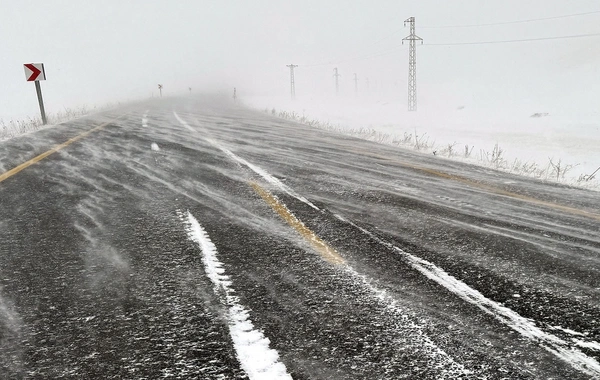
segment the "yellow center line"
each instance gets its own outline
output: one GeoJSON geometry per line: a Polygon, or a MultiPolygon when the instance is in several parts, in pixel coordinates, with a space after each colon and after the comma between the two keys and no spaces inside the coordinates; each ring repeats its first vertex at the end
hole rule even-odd
{"type": "Polygon", "coordinates": [[[308,228],[295,216],[291,213],[287,207],[268,191],[253,181],[249,184],[273,210],[286,222],[293,228],[316,249],[323,259],[332,264],[341,265],[345,263],[345,261],[337,251],[320,238],[312,231],[308,228]]]}
{"type": "Polygon", "coordinates": [[[483,189],[489,192],[521,200],[530,203],[551,208],[559,211],[563,211],[575,215],[582,216],[597,220],[600,220],[600,215],[594,213],[548,201],[537,199],[532,197],[509,191],[498,188],[491,185],[480,183],[470,179],[456,175],[452,175],[432,169],[411,166],[411,168],[434,175],[445,178],[464,183],[473,187],[483,189]]]}
{"type": "Polygon", "coordinates": [[[70,139],[63,143],[58,145],[47,151],[29,160],[6,172],[0,175],[0,182],[1,182],[9,178],[30,166],[40,161],[54,153],[83,138],[92,133],[105,127],[119,118],[117,118],[110,121],[95,127],[92,129],[84,132],[70,139]]]}
{"type": "Polygon", "coordinates": [[[471,179],[461,176],[447,173],[433,169],[416,165],[407,164],[396,160],[393,160],[389,157],[382,156],[377,154],[369,153],[370,157],[383,159],[388,161],[392,161],[396,164],[400,166],[418,171],[439,177],[463,183],[467,185],[485,190],[492,193],[521,200],[530,203],[569,213],[573,215],[581,216],[597,220],[600,220],[600,215],[595,213],[560,204],[554,202],[541,200],[536,198],[505,190],[499,188],[488,184],[481,183],[471,179]]]}

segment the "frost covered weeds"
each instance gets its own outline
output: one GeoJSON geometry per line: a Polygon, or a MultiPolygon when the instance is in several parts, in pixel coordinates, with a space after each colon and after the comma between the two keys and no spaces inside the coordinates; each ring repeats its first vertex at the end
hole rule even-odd
{"type": "Polygon", "coordinates": [[[289,120],[293,120],[312,127],[387,145],[412,149],[426,153],[431,153],[436,156],[459,160],[463,160],[483,166],[511,173],[543,180],[569,184],[592,189],[600,189],[600,167],[590,174],[583,174],[576,178],[572,178],[567,174],[578,164],[565,164],[562,160],[549,157],[545,165],[540,163],[525,161],[518,159],[510,160],[506,159],[503,148],[496,143],[491,151],[480,149],[475,151],[475,146],[465,145],[463,149],[459,148],[457,142],[437,146],[427,133],[405,132],[401,136],[378,131],[373,128],[345,128],[340,125],[309,118],[296,112],[278,111],[274,108],[263,110],[273,116],[289,120]]]}
{"type": "MultiPolygon", "coordinates": [[[[36,131],[47,126],[44,126],[41,117],[28,117],[27,119],[17,120],[12,120],[6,121],[0,118],[0,141],[9,139],[28,133],[36,131]]],[[[90,113],[113,107],[113,105],[107,105],[100,108],[96,107],[90,108],[86,106],[82,106],[75,108],[66,108],[62,111],[47,114],[47,125],[52,125],[67,121],[90,114],[90,113]]]]}

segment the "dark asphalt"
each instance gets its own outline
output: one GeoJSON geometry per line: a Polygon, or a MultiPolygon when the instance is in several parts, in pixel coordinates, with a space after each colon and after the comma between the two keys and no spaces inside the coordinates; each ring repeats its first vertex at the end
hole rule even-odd
{"type": "Polygon", "coordinates": [[[107,125],[0,182],[0,378],[153,379],[160,378],[249,379],[232,339],[229,306],[208,278],[201,248],[190,237],[178,213],[189,211],[207,231],[240,302],[256,329],[263,333],[293,379],[600,379],[600,271],[600,193],[546,183],[330,133],[246,109],[227,100],[209,96],[183,99],[157,99],[97,114],[0,143],[0,174],[98,125],[107,125]],[[520,316],[545,336],[527,335],[502,317],[484,309],[416,269],[412,256],[424,260],[479,293],[484,298],[520,316]],[[329,263],[254,191],[251,181],[270,191],[299,220],[345,259],[343,266],[329,263]],[[260,169],[283,183],[271,182],[260,169]]]}

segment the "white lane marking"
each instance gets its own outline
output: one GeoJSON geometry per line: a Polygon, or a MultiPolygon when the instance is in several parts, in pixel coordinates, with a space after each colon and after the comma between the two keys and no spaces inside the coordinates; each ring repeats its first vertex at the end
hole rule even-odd
{"type": "MultiPolygon", "coordinates": [[[[219,149],[232,159],[238,163],[249,168],[268,182],[278,188],[282,191],[306,204],[316,210],[320,209],[307,199],[294,191],[284,184],[278,179],[267,172],[263,169],[257,166],[234,154],[234,153],[227,149],[217,142],[209,138],[203,137],[209,143],[219,149]]],[[[179,116],[174,110],[173,114],[180,123],[189,130],[197,133],[197,131],[181,118],[179,116]]]]}
{"type": "Polygon", "coordinates": [[[148,127],[148,120],[147,118],[149,111],[150,110],[146,110],[142,118],[142,126],[144,127],[148,127]]]}
{"type": "Polygon", "coordinates": [[[185,127],[189,130],[193,132],[197,133],[197,130],[193,128],[185,121],[174,111],[173,112],[173,113],[176,119],[185,127]]]}
{"type": "Polygon", "coordinates": [[[235,294],[230,277],[226,275],[222,264],[217,257],[217,250],[207,233],[192,214],[188,211],[185,215],[178,211],[179,216],[186,224],[188,235],[191,240],[197,243],[201,250],[206,273],[213,284],[215,293],[222,296],[225,304],[229,307],[228,314],[229,329],[237,356],[242,368],[251,380],[274,380],[279,379],[292,380],[284,364],[279,361],[279,355],[276,350],[269,348],[269,339],[264,336],[262,331],[255,329],[249,317],[248,311],[239,303],[239,299],[235,294]]]}
{"type": "Polygon", "coordinates": [[[318,211],[320,209],[307,199],[305,197],[301,196],[284,184],[278,179],[267,172],[263,169],[239,157],[232,152],[216,143],[217,142],[211,142],[220,149],[227,155],[234,160],[241,164],[246,166],[259,175],[269,183],[277,187],[289,195],[297,199],[318,211]]]}
{"type": "Polygon", "coordinates": [[[345,273],[356,284],[366,289],[369,298],[363,302],[371,304],[374,299],[382,305],[389,316],[394,319],[396,328],[404,338],[402,342],[402,350],[409,350],[421,353],[431,359],[433,363],[427,365],[440,370],[437,379],[451,379],[462,378],[473,374],[473,372],[454,360],[451,356],[433,342],[425,331],[425,326],[416,321],[423,318],[418,318],[400,306],[397,301],[375,286],[372,281],[347,264],[339,254],[310,230],[306,229],[310,237],[306,236],[300,231],[306,228],[303,222],[294,215],[285,204],[265,189],[253,186],[264,199],[263,191],[277,202],[277,207],[284,210],[288,217],[281,214],[269,201],[265,199],[281,217],[307,239],[312,242],[325,260],[344,266],[345,273]]]}
{"type": "Polygon", "coordinates": [[[588,356],[566,341],[554,335],[544,332],[531,321],[521,316],[512,310],[498,303],[487,298],[478,291],[452,276],[434,264],[411,254],[379,238],[371,232],[338,215],[334,215],[339,219],[351,225],[383,245],[393,250],[405,258],[412,267],[430,279],[441,285],[464,300],[476,306],[529,339],[539,342],[540,346],[558,357],[580,371],[589,375],[600,378],[600,364],[593,358],[588,356]]]}
{"type": "Polygon", "coordinates": [[[151,150],[154,151],[160,151],[160,148],[157,143],[153,142],[151,145],[151,150]]]}

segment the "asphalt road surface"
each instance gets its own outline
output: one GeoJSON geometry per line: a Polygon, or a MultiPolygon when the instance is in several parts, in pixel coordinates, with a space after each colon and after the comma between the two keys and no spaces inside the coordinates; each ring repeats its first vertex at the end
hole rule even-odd
{"type": "Polygon", "coordinates": [[[600,193],[536,181],[334,134],[243,108],[227,99],[208,97],[161,99],[100,113],[0,143],[0,217],[0,374],[1,378],[158,379],[600,379],[600,193]]]}

